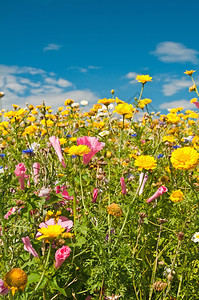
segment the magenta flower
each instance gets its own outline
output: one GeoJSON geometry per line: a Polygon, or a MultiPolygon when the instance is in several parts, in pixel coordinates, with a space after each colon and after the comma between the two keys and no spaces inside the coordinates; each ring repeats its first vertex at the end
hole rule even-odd
{"type": "Polygon", "coordinates": [[[39,175],[37,174],[39,174],[40,164],[38,163],[33,163],[33,169],[34,179],[34,183],[37,184],[38,183],[38,179],[39,175]]]}
{"type": "Polygon", "coordinates": [[[24,245],[24,249],[34,256],[35,257],[39,258],[38,254],[37,253],[34,248],[33,248],[29,238],[28,236],[21,238],[24,245]]]}
{"type": "Polygon", "coordinates": [[[93,196],[92,203],[95,203],[97,199],[98,194],[98,190],[96,187],[93,191],[93,196]]]}
{"type": "Polygon", "coordinates": [[[152,202],[154,200],[160,196],[161,195],[168,191],[168,190],[165,186],[161,186],[155,193],[155,194],[145,201],[148,203],[152,202]]]}
{"type": "Polygon", "coordinates": [[[121,176],[120,181],[122,190],[122,194],[125,195],[127,194],[125,181],[123,176],[122,178],[121,176]]]}
{"type": "Polygon", "coordinates": [[[1,278],[0,280],[0,295],[6,295],[9,291],[9,290],[4,284],[4,282],[1,278]]]}
{"type": "Polygon", "coordinates": [[[10,216],[16,212],[18,208],[16,207],[12,207],[4,216],[5,219],[8,219],[9,217],[10,216]]]}
{"type": "Polygon", "coordinates": [[[26,170],[26,168],[24,164],[23,163],[20,163],[14,167],[16,168],[14,172],[15,172],[15,174],[18,178],[20,184],[20,188],[23,190],[25,189],[24,182],[25,178],[28,178],[28,175],[25,174],[26,170]]]}
{"type": "Polygon", "coordinates": [[[59,138],[58,138],[54,136],[50,137],[49,139],[57,155],[59,160],[63,166],[64,167],[66,168],[66,163],[65,165],[64,159],[63,157],[61,148],[59,138]]]}
{"type": "Polygon", "coordinates": [[[144,175],[144,173],[141,173],[139,177],[139,188],[138,186],[139,191],[139,195],[141,195],[143,192],[145,184],[148,179],[148,177],[145,173],[145,176],[144,175]],[[143,175],[144,176],[144,180],[143,177],[143,175]]]}
{"type": "Polygon", "coordinates": [[[57,268],[61,267],[61,266],[66,259],[68,257],[69,257],[71,250],[68,246],[64,246],[62,247],[56,251],[55,256],[55,268],[57,268]]]}
{"type": "Polygon", "coordinates": [[[79,137],[77,140],[77,145],[84,145],[88,146],[91,150],[88,154],[84,154],[83,157],[83,162],[85,165],[88,164],[92,157],[105,146],[105,143],[99,142],[97,138],[95,137],[85,136],[83,137],[79,137]]]}
{"type": "Polygon", "coordinates": [[[193,102],[198,109],[199,109],[199,102],[195,101],[197,102],[193,102]]]}

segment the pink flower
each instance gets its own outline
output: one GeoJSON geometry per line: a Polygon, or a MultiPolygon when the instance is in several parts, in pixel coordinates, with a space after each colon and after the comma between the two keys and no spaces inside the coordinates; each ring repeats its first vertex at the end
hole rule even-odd
{"type": "Polygon", "coordinates": [[[34,248],[33,248],[29,238],[28,236],[21,238],[24,245],[24,249],[34,256],[35,257],[39,258],[38,254],[37,253],[34,248]]]}
{"type": "Polygon", "coordinates": [[[148,180],[148,176],[145,174],[145,177],[144,174],[144,173],[141,173],[139,177],[139,188],[138,186],[139,191],[139,195],[141,195],[143,192],[144,187],[147,180],[148,180]],[[143,175],[144,176],[144,180],[143,177],[143,175]]]}
{"type": "Polygon", "coordinates": [[[9,290],[6,286],[5,288],[4,282],[1,278],[0,281],[0,295],[6,295],[9,291],[9,290]]]}
{"type": "Polygon", "coordinates": [[[6,219],[10,218],[8,217],[10,216],[16,212],[18,208],[16,207],[12,207],[6,214],[5,216],[4,214],[4,218],[6,219]]]}
{"type": "Polygon", "coordinates": [[[15,166],[16,168],[14,172],[15,172],[15,174],[18,178],[20,184],[20,188],[23,190],[25,189],[24,182],[25,178],[28,178],[28,175],[25,174],[26,170],[26,168],[24,164],[23,163],[19,163],[19,164],[15,166]]]}
{"type": "Polygon", "coordinates": [[[122,194],[125,195],[127,194],[125,182],[124,177],[121,177],[120,180],[122,190],[122,194]]]}
{"type": "Polygon", "coordinates": [[[168,191],[168,190],[165,186],[161,186],[156,192],[155,194],[145,201],[148,203],[152,202],[154,200],[160,196],[161,195],[168,191]]]}
{"type": "Polygon", "coordinates": [[[66,259],[67,258],[69,257],[71,250],[68,246],[64,246],[62,247],[56,251],[55,256],[55,268],[57,268],[61,267],[61,266],[66,259]]]}
{"type": "Polygon", "coordinates": [[[50,137],[49,139],[57,155],[59,160],[63,166],[64,167],[66,168],[66,163],[65,165],[64,159],[63,157],[61,148],[59,138],[58,138],[54,136],[50,137]]]}
{"type": "Polygon", "coordinates": [[[34,183],[37,184],[38,183],[38,179],[39,175],[37,174],[39,174],[40,164],[38,163],[33,163],[33,169],[34,179],[34,183]]]}
{"type": "Polygon", "coordinates": [[[91,150],[88,154],[84,154],[83,157],[83,162],[85,165],[88,164],[92,157],[105,146],[105,143],[99,142],[97,138],[95,137],[85,136],[83,137],[79,137],[77,140],[77,145],[84,145],[88,146],[91,150]]]}
{"type": "Polygon", "coordinates": [[[195,101],[197,102],[193,102],[198,109],[199,109],[199,102],[195,101]]]}
{"type": "Polygon", "coordinates": [[[92,203],[95,203],[97,199],[98,194],[98,190],[96,187],[93,191],[93,196],[92,203]]]}

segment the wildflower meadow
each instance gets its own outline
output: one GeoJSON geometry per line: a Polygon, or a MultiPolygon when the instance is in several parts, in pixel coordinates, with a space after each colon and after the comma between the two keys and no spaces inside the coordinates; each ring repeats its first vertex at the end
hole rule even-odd
{"type": "Polygon", "coordinates": [[[147,86],[154,83],[149,75],[139,75],[135,78],[140,84],[140,96],[129,103],[119,99],[113,89],[108,98],[100,99],[89,111],[86,100],[77,103],[70,99],[66,99],[62,106],[55,112],[43,102],[39,107],[28,104],[23,109],[14,103],[11,111],[2,110],[0,114],[0,236],[0,299],[38,300],[69,299],[83,300],[102,299],[148,300],[157,299],[199,299],[198,278],[199,265],[198,246],[199,238],[198,197],[199,185],[199,137],[198,124],[199,94],[195,80],[195,71],[191,70],[184,72],[190,80],[190,94],[196,96],[190,100],[194,110],[185,110],[181,107],[170,109],[167,114],[150,111],[151,98],[143,98],[143,89],[147,95],[147,86]]]}

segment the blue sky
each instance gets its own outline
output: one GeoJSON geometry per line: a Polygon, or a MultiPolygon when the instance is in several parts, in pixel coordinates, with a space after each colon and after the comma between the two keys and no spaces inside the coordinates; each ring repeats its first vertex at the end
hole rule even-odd
{"type": "MultiPolygon", "coordinates": [[[[188,92],[188,88],[191,84],[190,78],[183,71],[192,69],[198,70],[199,60],[199,43],[197,37],[199,1],[175,0],[162,1],[148,0],[139,1],[129,0],[118,1],[106,0],[9,0],[1,2],[1,16],[0,21],[1,35],[0,58],[0,91],[4,92],[3,107],[10,108],[12,103],[24,106],[26,102],[39,105],[43,100],[55,109],[63,104],[66,98],[71,98],[76,101],[87,100],[91,104],[96,103],[98,99],[111,97],[110,90],[114,89],[117,97],[130,103],[132,98],[140,91],[140,84],[135,81],[136,74],[148,74],[153,77],[153,81],[146,84],[143,97],[152,99],[153,108],[157,111],[182,105],[185,109],[194,107],[189,102],[195,95],[188,92]]],[[[198,77],[198,71],[195,76],[196,82],[198,77]]]]}

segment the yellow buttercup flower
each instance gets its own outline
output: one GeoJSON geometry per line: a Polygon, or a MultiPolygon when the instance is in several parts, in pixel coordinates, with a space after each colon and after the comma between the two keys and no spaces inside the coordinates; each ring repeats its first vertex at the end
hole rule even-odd
{"type": "Polygon", "coordinates": [[[133,106],[133,105],[126,103],[122,104],[118,104],[115,108],[114,112],[116,112],[121,115],[123,115],[132,114],[133,106]]]}
{"type": "Polygon", "coordinates": [[[196,85],[194,83],[193,85],[189,87],[189,92],[195,91],[196,89],[196,85]]]}
{"type": "Polygon", "coordinates": [[[114,203],[113,203],[107,207],[108,214],[111,215],[118,217],[120,217],[122,214],[123,213],[122,210],[118,204],[114,203]]]}
{"type": "Polygon", "coordinates": [[[184,195],[183,193],[179,188],[178,190],[172,191],[172,193],[169,198],[170,198],[171,201],[176,202],[180,202],[184,199],[184,195]]]}
{"type": "Polygon", "coordinates": [[[65,227],[64,229],[61,225],[54,224],[56,225],[50,225],[46,227],[43,227],[37,230],[42,234],[42,235],[37,238],[39,240],[44,239],[46,243],[49,243],[53,241],[65,231],[65,227]]]}
{"type": "Polygon", "coordinates": [[[53,126],[54,122],[51,120],[47,120],[43,119],[42,121],[41,119],[41,124],[43,125],[47,125],[47,127],[49,127],[53,126]]]}
{"type": "Polygon", "coordinates": [[[143,109],[146,105],[152,102],[152,100],[150,99],[146,99],[148,98],[140,100],[139,99],[138,104],[139,108],[143,109]]]}
{"type": "Polygon", "coordinates": [[[148,170],[152,170],[156,168],[157,167],[157,163],[155,159],[151,156],[147,155],[140,155],[142,156],[138,156],[135,161],[134,165],[139,168],[138,169],[140,172],[143,169],[148,170]]]}
{"type": "Polygon", "coordinates": [[[61,145],[65,144],[67,141],[67,139],[63,138],[59,138],[60,144],[61,145]]]}
{"type": "Polygon", "coordinates": [[[71,99],[66,99],[65,103],[64,104],[65,106],[73,104],[75,102],[71,99]]]}
{"type": "Polygon", "coordinates": [[[20,290],[19,289],[23,291],[24,290],[27,283],[27,280],[28,276],[27,275],[22,269],[18,268],[14,268],[7,272],[4,278],[4,283],[7,288],[11,289],[12,293],[12,295],[14,295],[16,291],[20,290]]]}
{"type": "Polygon", "coordinates": [[[172,155],[171,156],[171,160],[172,164],[175,169],[188,170],[192,169],[197,166],[199,157],[199,155],[196,150],[190,147],[185,147],[183,148],[179,148],[173,151],[172,155]]]}
{"type": "Polygon", "coordinates": [[[80,145],[76,146],[75,145],[66,150],[67,153],[68,151],[68,155],[84,156],[82,155],[87,154],[92,150],[87,146],[85,145],[80,145]]]}
{"type": "Polygon", "coordinates": [[[197,102],[197,98],[192,98],[190,101],[191,104],[197,102]]]}
{"type": "Polygon", "coordinates": [[[174,113],[170,113],[166,116],[166,120],[168,123],[172,123],[175,124],[179,122],[180,121],[180,117],[176,114],[174,113]]]}
{"type": "Polygon", "coordinates": [[[104,98],[103,99],[99,99],[98,102],[99,103],[106,105],[104,106],[108,106],[112,103],[115,102],[115,99],[111,99],[110,97],[110,99],[104,98]]]}
{"type": "Polygon", "coordinates": [[[194,70],[187,70],[183,73],[191,76],[192,76],[193,73],[197,71],[194,70]]]}
{"type": "Polygon", "coordinates": [[[175,138],[172,136],[168,136],[170,135],[167,136],[163,136],[162,141],[167,142],[171,142],[171,143],[175,142],[175,138]]]}
{"type": "Polygon", "coordinates": [[[151,79],[153,78],[148,75],[137,75],[136,79],[137,81],[143,83],[141,84],[145,84],[147,82],[153,80],[151,79]]]}

